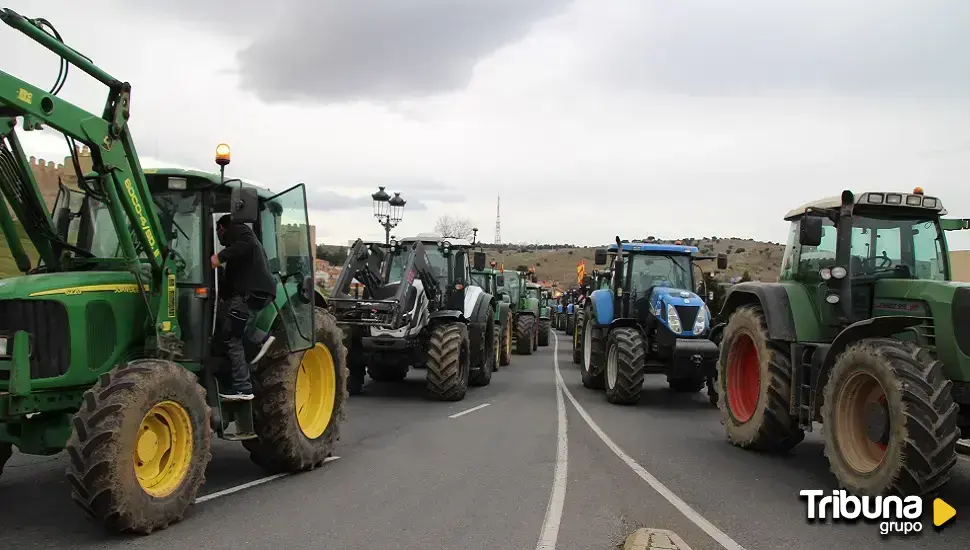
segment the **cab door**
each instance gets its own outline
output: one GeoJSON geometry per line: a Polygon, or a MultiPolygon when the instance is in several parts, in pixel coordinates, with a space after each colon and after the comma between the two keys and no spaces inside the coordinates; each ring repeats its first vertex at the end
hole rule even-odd
{"type": "Polygon", "coordinates": [[[278,281],[276,304],[279,308],[289,347],[292,352],[308,349],[314,345],[315,328],[314,309],[314,272],[313,249],[307,212],[305,186],[299,184],[264,201],[265,208],[261,215],[261,233],[269,264],[278,281]],[[266,246],[270,241],[276,246],[266,246]]]}

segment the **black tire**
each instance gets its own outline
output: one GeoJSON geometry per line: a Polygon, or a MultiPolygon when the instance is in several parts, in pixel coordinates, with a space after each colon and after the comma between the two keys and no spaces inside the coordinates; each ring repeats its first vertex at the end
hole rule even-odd
{"type": "Polygon", "coordinates": [[[4,466],[8,460],[12,457],[13,449],[12,444],[8,443],[0,443],[0,475],[2,475],[3,470],[4,466]]]}
{"type": "MultiPolygon", "coordinates": [[[[253,407],[255,432],[259,438],[242,441],[249,453],[252,461],[271,473],[307,471],[320,466],[332,452],[340,434],[340,424],[344,417],[343,408],[347,394],[347,351],[343,344],[340,330],[331,314],[318,306],[315,310],[316,346],[306,351],[273,356],[272,351],[266,361],[261,363],[253,377],[254,395],[253,407]],[[298,373],[305,368],[304,361],[309,362],[321,357],[320,368],[333,370],[333,404],[325,427],[308,426],[304,429],[300,424],[296,403],[298,373]]],[[[286,348],[285,335],[276,340],[281,350],[286,348]]],[[[321,425],[326,414],[324,409],[319,420],[321,425]]]]}
{"type": "Polygon", "coordinates": [[[433,327],[429,340],[426,386],[427,397],[441,401],[460,401],[465,397],[469,383],[470,373],[470,345],[467,326],[460,322],[446,322],[433,327]]]}
{"type": "Polygon", "coordinates": [[[495,359],[493,363],[493,370],[498,372],[502,350],[502,345],[504,334],[503,329],[500,323],[497,322],[493,324],[493,333],[494,349],[495,359]]]}
{"type": "Polygon", "coordinates": [[[584,387],[596,390],[602,390],[605,386],[605,376],[604,378],[606,349],[605,335],[603,329],[594,328],[590,326],[594,320],[595,316],[591,314],[587,320],[584,330],[581,379],[584,387]]]}
{"type": "Polygon", "coordinates": [[[83,403],[72,419],[73,430],[66,447],[69,458],[67,478],[72,488],[72,498],[88,515],[111,531],[148,534],[181,520],[205,480],[205,470],[211,458],[210,447],[211,442],[210,409],[205,399],[205,392],[194,374],[173,362],[157,359],[142,359],[122,364],[100,376],[97,382],[83,394],[83,403]],[[137,438],[150,411],[154,411],[152,421],[162,428],[179,422],[182,429],[190,428],[192,445],[185,458],[187,462],[182,479],[171,491],[152,495],[144,489],[136,473],[137,438]],[[163,412],[155,406],[166,407],[163,412]]]}
{"type": "Polygon", "coordinates": [[[607,340],[607,366],[605,391],[607,400],[611,403],[621,405],[633,405],[639,401],[642,391],[644,376],[646,349],[646,343],[643,336],[637,329],[628,327],[622,327],[611,330],[607,340]],[[610,373],[613,361],[615,364],[615,379],[610,373]]]}
{"type": "Polygon", "coordinates": [[[354,336],[352,327],[348,327],[344,329],[345,335],[343,342],[344,346],[347,351],[347,362],[349,373],[348,372],[347,389],[349,395],[357,395],[361,393],[366,380],[367,371],[363,355],[359,345],[354,345],[358,341],[354,336]]]}
{"type": "Polygon", "coordinates": [[[790,358],[783,345],[771,344],[760,308],[743,307],[734,312],[723,334],[717,373],[717,385],[722,421],[730,442],[739,447],[767,452],[787,453],[804,439],[804,433],[789,412],[793,371],[790,358]],[[742,379],[749,372],[749,380],[758,385],[756,391],[747,385],[747,391],[733,395],[729,390],[732,375],[742,379]]]}
{"type": "Polygon", "coordinates": [[[514,333],[514,325],[512,313],[509,311],[502,329],[503,337],[500,344],[501,351],[499,365],[504,366],[510,365],[512,356],[512,344],[514,333]]]}
{"type": "Polygon", "coordinates": [[[572,359],[574,364],[582,365],[583,350],[582,352],[583,332],[585,321],[585,310],[579,310],[576,314],[575,327],[572,342],[573,346],[572,353],[572,359]]]}
{"type": "Polygon", "coordinates": [[[516,353],[523,355],[531,355],[533,350],[533,343],[535,331],[534,327],[535,319],[532,315],[521,314],[515,317],[515,327],[516,353]]]}
{"type": "Polygon", "coordinates": [[[957,424],[959,409],[952,398],[952,382],[946,378],[942,362],[934,358],[930,351],[911,342],[880,338],[863,340],[851,346],[841,355],[831,371],[824,392],[822,411],[826,452],[831,468],[841,487],[854,494],[874,496],[893,494],[933,498],[948,481],[951,470],[957,462],[956,444],[961,434],[957,424]],[[865,425],[858,431],[843,421],[846,415],[837,416],[846,404],[845,396],[862,395],[865,379],[880,385],[889,415],[889,426],[886,433],[884,456],[862,469],[849,456],[860,457],[861,453],[845,453],[846,446],[854,439],[863,443],[863,453],[870,448],[865,425]]]}
{"type": "Polygon", "coordinates": [[[539,344],[539,319],[534,317],[533,323],[532,346],[532,351],[534,352],[538,350],[539,344]]]}
{"type": "Polygon", "coordinates": [[[565,332],[568,335],[572,336],[575,329],[575,313],[567,315],[566,321],[565,332]]]}
{"type": "Polygon", "coordinates": [[[494,307],[490,305],[486,313],[487,317],[478,352],[480,362],[476,369],[470,373],[470,385],[480,387],[489,385],[492,377],[492,373],[495,369],[496,360],[495,353],[494,307]]]}
{"type": "Polygon", "coordinates": [[[671,390],[678,393],[696,393],[705,387],[705,381],[703,377],[688,377],[686,378],[668,378],[668,385],[671,390]]]}
{"type": "Polygon", "coordinates": [[[538,346],[549,346],[549,335],[551,328],[551,319],[539,319],[538,336],[538,346]]]}

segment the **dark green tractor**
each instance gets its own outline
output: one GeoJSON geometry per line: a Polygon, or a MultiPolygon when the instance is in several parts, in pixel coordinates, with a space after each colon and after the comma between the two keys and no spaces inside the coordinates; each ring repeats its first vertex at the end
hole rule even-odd
{"type": "Polygon", "coordinates": [[[841,487],[865,495],[934,495],[945,485],[957,460],[956,444],[970,412],[970,286],[953,282],[945,230],[968,230],[970,220],[942,218],[946,213],[940,201],[916,188],[913,193],[871,192],[856,195],[849,191],[790,211],[784,218],[792,223],[778,283],[743,282],[730,289],[720,316],[728,321],[721,337],[717,382],[723,421],[729,440],[738,447],[788,453],[818,421],[824,424],[825,454],[841,487]]]}
{"type": "Polygon", "coordinates": [[[542,288],[541,286],[535,283],[528,283],[527,287],[529,295],[537,300],[539,305],[538,330],[538,346],[549,346],[549,332],[551,329],[551,320],[550,316],[551,304],[551,292],[542,288]]]}
{"type": "Polygon", "coordinates": [[[499,291],[509,294],[513,318],[513,347],[516,353],[523,355],[531,355],[538,347],[538,334],[539,302],[537,298],[529,295],[526,285],[534,279],[534,273],[530,272],[525,266],[520,266],[516,271],[502,271],[499,291]]]}
{"type": "Polygon", "coordinates": [[[472,270],[472,278],[473,284],[484,289],[486,293],[501,298],[495,310],[496,350],[496,366],[507,366],[511,363],[512,350],[513,328],[514,321],[511,306],[511,296],[506,292],[500,291],[500,281],[504,282],[503,274],[496,268],[496,261],[491,261],[489,268],[481,270],[472,270]]]}

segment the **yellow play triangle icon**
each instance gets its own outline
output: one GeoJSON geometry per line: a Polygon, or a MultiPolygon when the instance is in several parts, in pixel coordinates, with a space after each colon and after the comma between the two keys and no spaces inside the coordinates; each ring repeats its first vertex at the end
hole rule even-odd
{"type": "Polygon", "coordinates": [[[935,498],[933,504],[933,522],[936,527],[940,527],[955,517],[956,511],[954,508],[940,498],[935,498]]]}

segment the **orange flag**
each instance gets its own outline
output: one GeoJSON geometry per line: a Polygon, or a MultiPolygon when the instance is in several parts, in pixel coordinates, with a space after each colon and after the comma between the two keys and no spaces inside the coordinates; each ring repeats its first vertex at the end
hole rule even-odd
{"type": "Polygon", "coordinates": [[[582,284],[585,274],[585,260],[582,260],[577,266],[577,274],[578,284],[582,284]]]}

